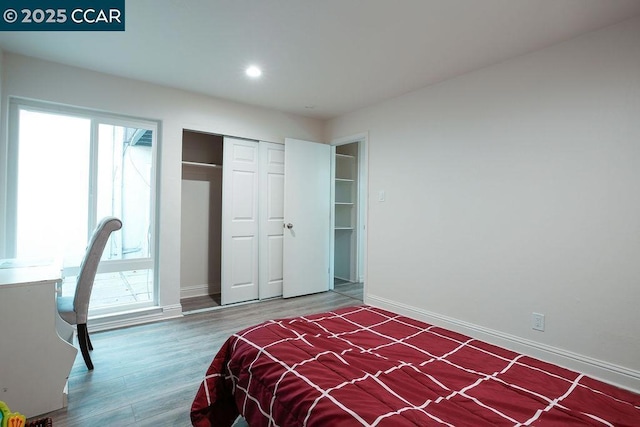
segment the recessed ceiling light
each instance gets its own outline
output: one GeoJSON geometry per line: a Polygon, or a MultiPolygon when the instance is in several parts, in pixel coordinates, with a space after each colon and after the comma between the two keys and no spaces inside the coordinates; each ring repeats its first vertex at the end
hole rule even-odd
{"type": "Polygon", "coordinates": [[[247,76],[251,77],[252,78],[257,78],[261,76],[263,74],[262,73],[261,69],[256,66],[252,65],[247,68],[245,72],[246,72],[247,76]]]}

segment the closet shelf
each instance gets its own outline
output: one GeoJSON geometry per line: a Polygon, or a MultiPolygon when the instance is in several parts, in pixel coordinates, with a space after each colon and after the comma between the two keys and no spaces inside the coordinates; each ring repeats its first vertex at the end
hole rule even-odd
{"type": "Polygon", "coordinates": [[[335,181],[339,182],[343,182],[352,183],[356,181],[353,179],[341,178],[337,178],[336,176],[335,181]]]}
{"type": "Polygon", "coordinates": [[[335,202],[335,205],[354,205],[354,203],[352,202],[335,202]]]}
{"type": "Polygon", "coordinates": [[[217,169],[222,168],[222,165],[213,164],[209,163],[205,163],[188,161],[182,161],[182,165],[198,167],[209,168],[213,168],[217,169]]]}
{"type": "Polygon", "coordinates": [[[353,155],[341,154],[337,153],[334,155],[338,158],[341,158],[346,159],[355,160],[355,157],[353,155]]]}
{"type": "Polygon", "coordinates": [[[352,227],[340,227],[336,226],[335,229],[336,231],[340,230],[344,230],[351,231],[355,229],[352,227]]]}

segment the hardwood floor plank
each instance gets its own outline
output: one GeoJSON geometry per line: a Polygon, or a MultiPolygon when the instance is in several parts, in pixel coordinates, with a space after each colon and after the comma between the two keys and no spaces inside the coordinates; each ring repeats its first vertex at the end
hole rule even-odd
{"type": "Polygon", "coordinates": [[[78,426],[76,427],[85,426],[120,426],[133,425],[130,424],[133,417],[133,412],[130,405],[128,405],[109,411],[103,411],[96,415],[88,417],[80,418],[76,420],[69,420],[66,424],[57,420],[53,422],[53,427],[64,426],[78,426]]]}
{"type": "MultiPolygon", "coordinates": [[[[96,368],[88,372],[81,357],[76,359],[69,378],[69,390],[68,407],[45,415],[52,418],[54,427],[117,426],[134,426],[175,427],[190,426],[189,412],[192,401],[211,361],[226,339],[235,332],[270,319],[283,318],[328,311],[338,308],[362,304],[362,287],[348,288],[342,286],[335,291],[288,299],[274,299],[254,303],[234,305],[188,315],[175,319],[116,330],[91,333],[94,349],[90,355],[96,368]]],[[[246,426],[245,422],[240,420],[238,426],[246,426]]]]}
{"type": "Polygon", "coordinates": [[[334,287],[334,292],[354,298],[358,298],[362,299],[363,289],[363,283],[354,283],[349,282],[345,283],[337,284],[334,287]]]}
{"type": "Polygon", "coordinates": [[[190,426],[189,410],[201,380],[201,377],[198,381],[184,385],[182,387],[174,389],[169,400],[166,394],[159,395],[137,402],[132,405],[134,416],[136,420],[136,425],[147,425],[190,426]]]}

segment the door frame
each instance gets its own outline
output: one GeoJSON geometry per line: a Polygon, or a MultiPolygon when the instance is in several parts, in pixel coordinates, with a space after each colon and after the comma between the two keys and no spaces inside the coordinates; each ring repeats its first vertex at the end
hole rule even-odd
{"type": "MultiPolygon", "coordinates": [[[[367,270],[367,230],[368,208],[368,141],[369,137],[368,132],[365,132],[335,139],[331,141],[330,145],[334,147],[353,143],[358,143],[358,186],[357,191],[358,195],[357,206],[357,245],[356,278],[366,286],[367,270]]],[[[335,232],[333,232],[335,225],[335,211],[332,207],[331,214],[331,228],[332,230],[330,246],[330,277],[334,278],[335,268],[335,232]]],[[[331,178],[332,182],[331,191],[331,205],[334,206],[335,200],[335,148],[334,148],[331,163],[331,178]]],[[[333,279],[330,284],[330,289],[334,288],[333,279]]]]}

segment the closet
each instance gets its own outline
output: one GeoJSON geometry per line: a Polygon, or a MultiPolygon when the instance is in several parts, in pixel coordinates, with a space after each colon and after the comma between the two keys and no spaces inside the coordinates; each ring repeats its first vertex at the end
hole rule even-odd
{"type": "Polygon", "coordinates": [[[226,304],[282,296],[282,273],[284,189],[284,145],[184,130],[182,150],[181,298],[209,297],[208,305],[226,304]]]}
{"type": "Polygon", "coordinates": [[[357,142],[336,146],[335,154],[334,207],[334,282],[338,284],[346,282],[355,282],[359,280],[358,275],[359,195],[359,146],[357,142]]]}
{"type": "Polygon", "coordinates": [[[182,152],[181,211],[181,255],[180,266],[181,299],[195,297],[210,296],[213,304],[220,304],[221,290],[222,188],[223,136],[187,130],[183,130],[182,152]]]}

